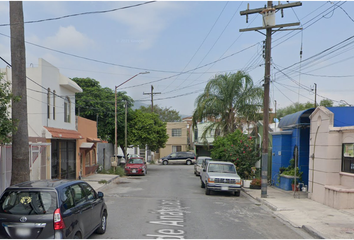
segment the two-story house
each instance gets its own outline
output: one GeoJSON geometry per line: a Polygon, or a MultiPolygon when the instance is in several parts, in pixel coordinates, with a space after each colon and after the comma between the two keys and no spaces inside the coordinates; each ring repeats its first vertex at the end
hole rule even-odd
{"type": "MultiPolygon", "coordinates": [[[[75,93],[82,92],[82,89],[73,81],[60,73],[59,69],[43,59],[38,59],[38,67],[30,67],[26,69],[27,83],[27,91],[28,131],[30,147],[30,158],[31,180],[51,178],[72,179],[77,179],[78,173],[76,163],[77,156],[76,145],[76,139],[81,139],[84,137],[76,130],[75,111],[75,93]]],[[[7,68],[0,71],[4,74],[4,80],[11,81],[11,69],[7,68]]]]}
{"type": "Polygon", "coordinates": [[[187,136],[187,125],[189,125],[185,122],[167,122],[167,133],[169,137],[169,138],[166,144],[165,148],[159,150],[159,154],[155,155],[157,158],[166,156],[173,152],[188,151],[187,136]]]}

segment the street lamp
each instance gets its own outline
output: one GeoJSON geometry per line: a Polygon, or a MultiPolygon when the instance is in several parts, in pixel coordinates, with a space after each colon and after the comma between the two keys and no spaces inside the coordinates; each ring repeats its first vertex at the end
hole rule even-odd
{"type": "Polygon", "coordinates": [[[141,74],[147,74],[150,72],[141,72],[133,76],[119,85],[117,86],[115,86],[115,141],[114,150],[115,156],[115,160],[117,163],[118,165],[117,158],[117,88],[121,86],[137,76],[141,74]]]}

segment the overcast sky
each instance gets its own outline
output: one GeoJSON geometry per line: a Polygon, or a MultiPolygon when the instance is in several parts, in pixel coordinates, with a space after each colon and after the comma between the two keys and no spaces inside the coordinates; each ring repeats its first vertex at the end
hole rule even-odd
{"type": "MultiPolygon", "coordinates": [[[[241,16],[239,11],[246,10],[249,2],[250,9],[263,7],[267,2],[251,1],[162,1],[149,3],[137,1],[82,1],[72,2],[40,1],[36,2],[24,1],[23,5],[25,21],[35,21],[31,23],[25,23],[26,57],[27,67],[38,66],[38,58],[42,58],[59,68],[61,73],[69,78],[78,77],[82,78],[89,77],[99,81],[102,87],[114,88],[139,72],[149,71],[149,74],[139,75],[120,87],[117,91],[124,91],[136,101],[150,104],[150,96],[142,94],[150,91],[151,85],[158,94],[154,95],[154,103],[162,107],[170,107],[178,111],[183,115],[191,115],[195,107],[195,99],[203,90],[207,82],[217,74],[231,73],[241,70],[248,72],[256,85],[261,85],[264,77],[264,60],[262,56],[262,43],[265,39],[264,30],[240,33],[240,29],[262,26],[262,14],[250,14],[246,24],[246,16],[241,16]],[[73,14],[79,15],[66,17],[73,14]]],[[[304,103],[315,99],[313,88],[317,83],[318,102],[325,98],[332,99],[337,106],[342,100],[354,105],[354,2],[303,1],[302,6],[284,9],[282,18],[280,11],[276,13],[276,24],[300,22],[300,26],[287,29],[302,27],[304,30],[279,31],[272,34],[271,101],[272,108],[277,101],[277,109],[286,107],[296,102],[304,103]]],[[[9,2],[0,1],[0,56],[11,63],[9,16],[9,2]]],[[[6,67],[6,63],[0,62],[0,68],[6,67]]]]}

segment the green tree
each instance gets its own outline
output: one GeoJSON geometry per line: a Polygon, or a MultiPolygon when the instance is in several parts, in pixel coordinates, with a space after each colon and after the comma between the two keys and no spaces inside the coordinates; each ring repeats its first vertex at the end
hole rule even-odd
{"type": "Polygon", "coordinates": [[[309,102],[305,103],[299,103],[297,102],[293,104],[284,108],[281,108],[277,110],[276,115],[278,119],[280,119],[285,116],[291,114],[304,110],[312,108],[314,108],[314,103],[309,102]]]}
{"type": "MultiPolygon", "coordinates": [[[[128,123],[127,128],[127,141],[128,145],[143,146],[148,143],[149,148],[154,151],[165,146],[168,138],[166,131],[166,124],[159,119],[157,114],[145,113],[139,110],[132,110],[133,100],[123,92],[117,92],[117,146],[120,146],[124,153],[125,141],[125,100],[128,103],[127,116],[128,123]]],[[[89,78],[72,78],[84,91],[76,94],[76,114],[82,117],[96,121],[98,116],[98,136],[103,139],[109,141],[110,143],[114,143],[115,129],[115,94],[113,90],[109,88],[102,88],[97,80],[89,78]]]]}
{"type": "Polygon", "coordinates": [[[320,106],[329,107],[333,107],[333,101],[329,99],[324,99],[320,101],[320,106]]]}
{"type": "Polygon", "coordinates": [[[221,75],[217,75],[207,83],[203,93],[196,98],[196,108],[193,114],[193,125],[196,126],[197,122],[205,119],[214,120],[204,131],[201,137],[205,139],[207,133],[214,130],[218,130],[225,135],[233,132],[240,127],[240,122],[246,118],[250,121],[254,120],[255,114],[262,106],[263,95],[263,91],[261,87],[255,87],[250,76],[242,71],[238,71],[237,73],[232,73],[221,75]]]}
{"type": "Polygon", "coordinates": [[[16,120],[12,120],[10,116],[9,109],[11,102],[11,100],[15,102],[19,100],[19,98],[13,98],[13,96],[10,89],[11,84],[8,82],[3,80],[3,74],[0,73],[0,144],[10,143],[12,141],[11,137],[11,133],[16,132],[18,123],[20,121],[16,120]]]}
{"type": "Polygon", "coordinates": [[[167,141],[169,137],[168,136],[166,126],[167,124],[159,119],[158,115],[153,113],[146,113],[140,110],[136,110],[132,112],[132,118],[129,122],[129,132],[128,137],[133,145],[138,145],[143,146],[148,145],[150,150],[155,151],[160,148],[164,148],[167,141]]]}
{"type": "MultiPolygon", "coordinates": [[[[98,119],[98,137],[104,140],[114,143],[115,117],[115,91],[109,88],[102,88],[97,80],[89,78],[73,78],[72,80],[76,82],[84,91],[81,93],[76,93],[76,100],[75,111],[76,115],[95,121],[98,119]]],[[[126,100],[128,103],[128,110],[133,104],[133,100],[123,92],[117,91],[117,142],[124,142],[125,116],[125,109],[124,104],[126,100]]]]}
{"type": "MultiPolygon", "coordinates": [[[[162,108],[155,104],[153,109],[155,114],[156,113],[158,115],[160,120],[164,122],[180,122],[182,119],[178,111],[171,109],[171,107],[167,108],[167,107],[162,108]]],[[[139,107],[141,111],[147,113],[151,113],[151,105],[147,107],[143,106],[139,107]]]]}
{"type": "Polygon", "coordinates": [[[237,129],[236,131],[225,136],[216,138],[213,143],[213,147],[211,150],[211,157],[214,159],[219,159],[225,161],[233,162],[236,166],[237,171],[239,175],[242,179],[246,179],[250,176],[252,169],[257,161],[261,159],[261,154],[260,150],[252,137],[248,137],[239,130],[237,129]]]}

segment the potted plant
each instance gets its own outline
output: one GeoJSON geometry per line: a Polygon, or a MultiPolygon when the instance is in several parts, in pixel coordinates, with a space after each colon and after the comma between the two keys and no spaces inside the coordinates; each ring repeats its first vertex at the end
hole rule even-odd
{"type": "Polygon", "coordinates": [[[250,185],[252,180],[255,176],[253,169],[251,167],[251,171],[250,172],[246,171],[244,171],[245,180],[244,178],[243,180],[243,187],[248,188],[250,188],[250,185]]]}
{"type": "Polygon", "coordinates": [[[261,179],[257,178],[255,178],[251,181],[250,188],[251,189],[261,189],[261,179]]]}
{"type": "Polygon", "coordinates": [[[296,172],[296,183],[298,183],[302,181],[302,172],[300,172],[298,167],[295,167],[295,160],[293,159],[290,160],[290,164],[288,167],[284,169],[280,175],[280,188],[284,189],[285,190],[290,190],[290,189],[294,190],[294,188],[293,186],[295,182],[295,170],[296,172]],[[291,184],[291,189],[290,187],[291,184]]]}

